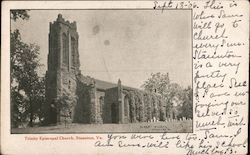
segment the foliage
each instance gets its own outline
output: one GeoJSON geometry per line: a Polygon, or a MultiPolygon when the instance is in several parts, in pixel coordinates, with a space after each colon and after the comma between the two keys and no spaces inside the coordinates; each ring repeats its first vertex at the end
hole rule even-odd
{"type": "MultiPolygon", "coordinates": [[[[190,87],[187,89],[183,89],[179,84],[175,83],[171,83],[170,79],[169,78],[169,74],[163,74],[158,72],[154,74],[152,73],[150,78],[142,85],[142,88],[146,91],[153,93],[159,94],[162,98],[163,101],[159,101],[161,102],[159,103],[155,103],[155,102],[159,102],[158,100],[156,101],[153,97],[151,100],[153,108],[153,117],[159,117],[165,120],[165,116],[159,116],[159,113],[155,112],[157,111],[161,111],[160,115],[161,114],[163,114],[163,111],[167,112],[163,115],[167,115],[169,116],[173,111],[173,110],[177,108],[177,110],[178,110],[176,115],[181,115],[177,117],[186,117],[191,118],[192,114],[192,90],[190,87]],[[162,107],[161,103],[165,103],[163,102],[167,103],[163,106],[162,107]],[[156,105],[161,105],[159,106],[156,105]]],[[[146,108],[149,109],[149,107],[146,108]]]]}
{"type": "Polygon", "coordinates": [[[132,107],[130,109],[130,115],[131,113],[130,118],[131,122],[134,122],[132,123],[137,122],[136,115],[136,106],[134,94],[133,92],[130,92],[128,93],[129,97],[129,103],[130,105],[128,106],[132,107]]]}
{"type": "Polygon", "coordinates": [[[148,102],[148,104],[145,104],[145,108],[146,112],[145,111],[146,118],[144,119],[149,120],[153,119],[152,118],[152,99],[150,95],[148,95],[150,94],[146,92],[144,95],[144,103],[148,102]]]}
{"type": "Polygon", "coordinates": [[[164,100],[162,100],[162,97],[154,93],[149,93],[144,91],[136,90],[124,90],[125,94],[127,95],[129,100],[130,114],[130,118],[129,118],[132,123],[151,121],[155,116],[155,119],[164,121],[165,120],[164,113],[166,113],[162,110],[165,107],[164,100]]]}
{"type": "MultiPolygon", "coordinates": [[[[40,66],[39,59],[39,46],[33,44],[29,44],[22,42],[21,35],[18,29],[11,31],[10,38],[10,62],[11,68],[10,66],[11,76],[11,105],[12,123],[13,127],[17,127],[25,123],[29,120],[29,125],[33,127],[33,121],[37,119],[42,120],[43,114],[41,108],[44,103],[45,95],[45,89],[44,78],[39,77],[37,71],[41,65],[40,66]]],[[[23,10],[11,10],[11,18],[15,21],[19,18],[24,19],[28,19],[27,11],[23,10]]]]}
{"type": "Polygon", "coordinates": [[[11,12],[11,19],[15,21],[16,21],[16,20],[21,18],[23,20],[28,20],[30,16],[28,14],[28,10],[13,10],[9,11],[11,12]]]}
{"type": "Polygon", "coordinates": [[[27,118],[27,110],[25,109],[28,109],[27,104],[24,103],[27,103],[26,99],[24,95],[22,95],[21,91],[19,91],[17,86],[13,86],[12,88],[11,86],[11,103],[12,107],[11,112],[12,110],[11,114],[12,126],[17,127],[22,125],[21,121],[22,122],[25,122],[27,118]]]}
{"type": "Polygon", "coordinates": [[[166,94],[166,96],[168,92],[167,92],[170,82],[168,74],[164,75],[166,74],[162,74],[159,72],[155,74],[151,74],[151,77],[146,81],[145,82],[142,86],[146,91],[158,93],[164,95],[166,94]]]}
{"type": "Polygon", "coordinates": [[[183,118],[181,117],[190,118],[192,119],[193,117],[193,112],[192,114],[193,108],[193,102],[192,104],[193,96],[193,91],[191,87],[187,87],[189,88],[185,89],[182,97],[184,98],[182,98],[183,102],[182,104],[179,108],[179,116],[177,117],[183,118]]]}
{"type": "MultiPolygon", "coordinates": [[[[61,117],[64,117],[65,120],[70,118],[71,121],[73,117],[74,113],[73,108],[75,107],[77,100],[76,94],[75,96],[69,89],[68,89],[64,87],[62,89],[62,96],[61,94],[59,98],[57,98],[57,104],[59,105],[57,105],[60,111],[60,113],[59,111],[61,117]]],[[[61,119],[60,121],[62,121],[61,119]]]]}

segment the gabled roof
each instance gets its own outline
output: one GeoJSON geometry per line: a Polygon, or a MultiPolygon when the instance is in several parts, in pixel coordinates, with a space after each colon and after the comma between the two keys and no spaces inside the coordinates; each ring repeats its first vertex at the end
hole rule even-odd
{"type": "MultiPolygon", "coordinates": [[[[118,84],[116,83],[109,82],[93,78],[89,76],[85,76],[81,74],[80,73],[79,79],[81,82],[90,84],[95,81],[95,85],[97,89],[104,90],[117,87],[118,84]]],[[[142,91],[139,89],[127,86],[122,85],[123,89],[130,90],[137,90],[142,91]]]]}
{"type": "Polygon", "coordinates": [[[117,84],[105,81],[99,80],[100,79],[95,79],[96,88],[99,89],[105,90],[110,88],[117,87],[117,84]]]}
{"type": "MultiPolygon", "coordinates": [[[[95,80],[96,88],[99,89],[104,90],[112,88],[117,87],[117,84],[105,81],[104,81],[97,79],[93,79],[95,80]]],[[[143,91],[141,90],[140,89],[127,86],[122,85],[122,88],[128,90],[132,90],[143,91]]]]}

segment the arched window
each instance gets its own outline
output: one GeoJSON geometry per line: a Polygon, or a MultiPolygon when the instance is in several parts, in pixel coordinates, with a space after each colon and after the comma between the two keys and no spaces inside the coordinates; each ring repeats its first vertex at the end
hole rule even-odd
{"type": "Polygon", "coordinates": [[[68,57],[68,45],[67,36],[64,32],[62,36],[63,50],[63,63],[67,65],[68,65],[68,60],[69,62],[68,57]]]}
{"type": "Polygon", "coordinates": [[[129,98],[127,94],[124,98],[124,114],[126,117],[129,116],[129,98]]]}
{"type": "Polygon", "coordinates": [[[104,97],[102,95],[99,99],[100,109],[100,113],[102,116],[103,111],[104,97]]]}
{"type": "Polygon", "coordinates": [[[112,103],[111,106],[111,119],[112,123],[117,123],[117,108],[115,103],[112,103]]]}
{"type": "Polygon", "coordinates": [[[72,36],[71,38],[71,57],[72,65],[75,66],[76,64],[76,59],[75,61],[76,55],[76,41],[72,36]]]}
{"type": "Polygon", "coordinates": [[[69,79],[68,88],[69,90],[71,87],[71,81],[69,79]]]}

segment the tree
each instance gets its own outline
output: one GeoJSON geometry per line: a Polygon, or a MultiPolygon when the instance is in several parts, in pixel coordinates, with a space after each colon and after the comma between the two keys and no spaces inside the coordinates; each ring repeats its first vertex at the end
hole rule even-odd
{"type": "Polygon", "coordinates": [[[168,73],[166,74],[162,74],[159,72],[154,74],[152,73],[150,78],[146,81],[145,82],[141,87],[145,89],[146,91],[158,93],[163,95],[164,97],[165,95],[166,94],[170,92],[166,91],[169,89],[170,82],[168,73]]]}
{"type": "Polygon", "coordinates": [[[24,122],[25,122],[27,117],[26,118],[27,114],[26,111],[27,107],[24,94],[23,96],[21,92],[22,91],[19,91],[17,86],[12,86],[11,89],[11,126],[13,127],[17,127],[23,124],[21,123],[24,122]]]}
{"type": "MultiPolygon", "coordinates": [[[[168,115],[173,112],[171,111],[174,110],[178,110],[176,114],[174,115],[178,115],[180,113],[185,113],[185,117],[186,116],[190,117],[192,114],[192,109],[190,112],[190,107],[192,104],[192,90],[190,86],[188,89],[183,89],[179,84],[175,83],[171,83],[169,77],[168,72],[167,74],[163,74],[158,72],[159,73],[151,74],[151,76],[142,86],[143,89],[152,93],[156,93],[161,95],[163,100],[166,102],[165,111],[166,109],[166,114],[168,115]],[[183,108],[176,108],[178,107],[182,106],[181,107],[183,108]]],[[[155,107],[154,106],[155,110],[153,111],[158,110],[162,110],[155,107]]]]}
{"type": "Polygon", "coordinates": [[[39,77],[38,80],[34,86],[34,92],[35,96],[34,101],[35,105],[34,103],[35,108],[34,106],[34,112],[35,118],[38,118],[40,123],[44,120],[45,116],[43,107],[44,109],[45,105],[44,107],[45,101],[45,77],[39,77]]]}
{"type": "Polygon", "coordinates": [[[146,81],[145,82],[142,86],[143,89],[152,93],[156,93],[161,95],[167,104],[166,105],[166,113],[168,114],[173,106],[173,102],[172,101],[175,95],[176,96],[178,94],[181,89],[181,88],[178,84],[174,83],[170,83],[170,81],[168,73],[166,74],[162,74],[159,72],[154,74],[152,73],[150,78],[146,81]]]}
{"type": "Polygon", "coordinates": [[[193,102],[192,104],[193,96],[193,91],[191,87],[186,88],[188,89],[184,89],[182,98],[183,102],[181,106],[179,108],[179,116],[177,116],[181,118],[183,117],[192,119],[193,117],[193,102]]]}
{"type": "MultiPolygon", "coordinates": [[[[11,68],[10,66],[11,76],[11,103],[12,123],[13,127],[17,127],[18,124],[25,122],[29,119],[29,125],[33,127],[33,122],[37,116],[40,120],[42,116],[40,110],[44,101],[45,91],[44,78],[39,77],[37,72],[40,66],[39,59],[39,46],[33,44],[29,44],[22,42],[21,35],[18,29],[11,31],[10,38],[10,62],[11,68]]],[[[26,10],[11,10],[11,18],[15,21],[20,18],[28,20],[29,16],[26,10]]]]}
{"type": "Polygon", "coordinates": [[[11,19],[15,21],[18,19],[20,19],[20,18],[24,20],[28,20],[30,16],[28,14],[28,10],[11,10],[11,19]]]}

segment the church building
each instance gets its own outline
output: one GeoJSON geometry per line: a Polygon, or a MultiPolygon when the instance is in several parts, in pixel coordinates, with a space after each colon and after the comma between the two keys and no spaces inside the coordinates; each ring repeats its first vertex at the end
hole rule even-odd
{"type": "Polygon", "coordinates": [[[166,104],[161,97],[161,96],[155,93],[146,92],[135,88],[128,87],[123,85],[120,79],[117,79],[117,83],[112,83],[96,79],[92,77],[83,75],[80,70],[80,65],[78,45],[80,45],[76,22],[72,22],[66,21],[60,13],[57,19],[53,23],[51,22],[49,26],[49,50],[47,62],[48,68],[46,72],[46,103],[45,110],[46,114],[45,119],[45,124],[57,124],[62,122],[67,119],[67,121],[74,123],[84,123],[88,124],[99,123],[122,123],[145,122],[154,119],[161,121],[165,121],[168,116],[166,113],[166,104]]]}

